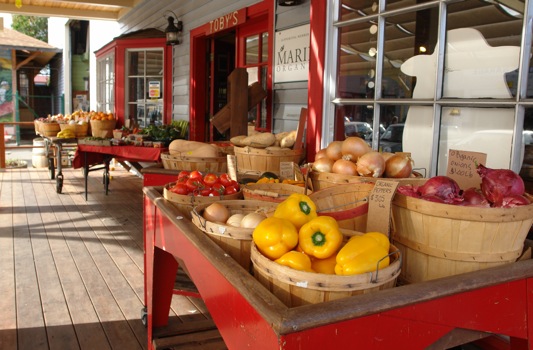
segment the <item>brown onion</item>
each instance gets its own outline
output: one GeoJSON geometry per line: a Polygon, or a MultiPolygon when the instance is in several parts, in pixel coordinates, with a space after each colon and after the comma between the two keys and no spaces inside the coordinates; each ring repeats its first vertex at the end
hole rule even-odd
{"type": "Polygon", "coordinates": [[[386,163],[388,160],[388,159],[395,155],[394,153],[388,152],[381,152],[382,155],[386,163]]]}
{"type": "Polygon", "coordinates": [[[333,141],[327,146],[326,151],[327,157],[335,161],[336,160],[340,159],[342,156],[342,141],[333,141]]]}
{"type": "Polygon", "coordinates": [[[412,174],[413,166],[413,162],[411,158],[405,155],[395,154],[389,158],[386,162],[385,171],[384,176],[390,178],[408,178],[412,174]]]}
{"type": "Polygon", "coordinates": [[[375,151],[371,151],[363,155],[358,159],[357,164],[357,172],[360,176],[369,177],[375,177],[373,178],[381,177],[385,170],[385,162],[383,156],[379,152],[375,151]]]}
{"type": "Polygon", "coordinates": [[[319,159],[327,157],[327,151],[326,149],[322,149],[318,151],[315,156],[315,161],[319,159]]]}
{"type": "Polygon", "coordinates": [[[332,172],[334,173],[346,175],[357,175],[357,167],[355,163],[347,159],[343,158],[336,160],[334,164],[333,163],[332,172]]]}
{"type": "Polygon", "coordinates": [[[352,161],[356,162],[361,156],[372,150],[371,149],[370,146],[366,143],[364,139],[359,137],[353,136],[352,137],[348,137],[342,142],[342,146],[341,150],[343,156],[349,155],[352,161]]]}
{"type": "Polygon", "coordinates": [[[335,162],[327,157],[323,158],[322,158],[315,160],[315,161],[312,165],[312,170],[318,172],[332,172],[332,168],[335,162]]]}

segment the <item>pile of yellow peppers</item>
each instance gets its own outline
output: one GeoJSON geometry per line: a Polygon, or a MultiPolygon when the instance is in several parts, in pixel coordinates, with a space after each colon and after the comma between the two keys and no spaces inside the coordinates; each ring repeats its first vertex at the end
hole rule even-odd
{"type": "Polygon", "coordinates": [[[253,240],[259,251],[268,258],[280,264],[302,271],[342,275],[351,275],[374,271],[389,266],[389,240],[387,236],[378,232],[371,232],[357,236],[353,236],[344,244],[344,236],[340,231],[337,221],[329,216],[317,216],[316,204],[307,195],[294,193],[277,206],[273,216],[262,221],[253,231],[253,240]]]}

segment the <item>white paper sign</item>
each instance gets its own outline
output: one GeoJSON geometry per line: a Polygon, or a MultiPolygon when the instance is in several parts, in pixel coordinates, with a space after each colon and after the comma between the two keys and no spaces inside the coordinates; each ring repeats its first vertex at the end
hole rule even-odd
{"type": "Polygon", "coordinates": [[[274,78],[274,83],[301,81],[308,81],[310,48],[310,25],[305,25],[277,32],[276,31],[275,37],[274,78]]]}

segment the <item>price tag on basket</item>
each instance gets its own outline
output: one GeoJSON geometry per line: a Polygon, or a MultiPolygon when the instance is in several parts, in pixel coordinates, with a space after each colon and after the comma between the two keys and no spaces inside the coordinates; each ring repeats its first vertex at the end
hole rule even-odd
{"type": "Polygon", "coordinates": [[[473,187],[480,188],[481,179],[477,171],[477,165],[480,164],[486,165],[486,160],[487,156],[485,153],[455,150],[449,150],[448,155],[447,176],[455,180],[461,189],[465,189],[473,187]]]}
{"type": "Polygon", "coordinates": [[[236,161],[236,157],[233,155],[229,155],[228,153],[227,158],[227,169],[229,177],[233,180],[237,181],[236,161]]]}
{"type": "Polygon", "coordinates": [[[391,211],[391,202],[399,183],[398,181],[377,180],[374,187],[369,196],[369,201],[367,221],[367,232],[376,231],[389,235],[391,211]]]}

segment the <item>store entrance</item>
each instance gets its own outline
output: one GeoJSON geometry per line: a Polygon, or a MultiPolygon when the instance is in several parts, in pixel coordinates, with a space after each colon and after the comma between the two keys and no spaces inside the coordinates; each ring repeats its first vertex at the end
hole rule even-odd
{"type": "Polygon", "coordinates": [[[236,35],[235,31],[231,31],[215,37],[210,38],[206,47],[207,51],[206,68],[207,73],[206,78],[206,104],[206,118],[205,122],[206,128],[206,141],[222,141],[229,140],[229,131],[221,133],[213,126],[210,120],[213,116],[227,104],[228,88],[227,82],[229,74],[235,69],[236,35]]]}

